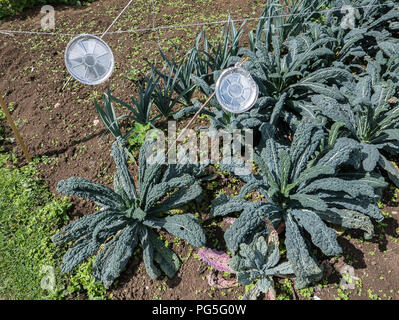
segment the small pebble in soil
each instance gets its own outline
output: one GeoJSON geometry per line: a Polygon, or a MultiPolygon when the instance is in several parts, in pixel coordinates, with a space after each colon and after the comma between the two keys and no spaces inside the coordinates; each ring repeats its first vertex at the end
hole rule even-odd
{"type": "Polygon", "coordinates": [[[346,290],[351,289],[351,290],[355,289],[355,281],[359,280],[359,278],[355,276],[355,272],[353,267],[349,265],[345,264],[339,270],[339,272],[342,276],[340,283],[341,288],[346,290]]]}

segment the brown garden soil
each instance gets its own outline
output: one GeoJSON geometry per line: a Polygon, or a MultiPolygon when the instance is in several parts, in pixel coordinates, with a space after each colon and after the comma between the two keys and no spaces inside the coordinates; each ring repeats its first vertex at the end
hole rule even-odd
{"type": "MultiPolygon", "coordinates": [[[[71,36],[17,35],[11,36],[0,34],[0,92],[13,109],[12,114],[32,155],[41,158],[38,167],[42,178],[53,194],[57,194],[56,187],[59,180],[77,176],[108,185],[112,184],[114,165],[109,152],[113,138],[108,135],[94,108],[93,98],[101,99],[101,95],[109,85],[114,95],[126,101],[136,93],[141,77],[139,73],[149,69],[143,60],[144,56],[151,61],[161,60],[157,49],[160,44],[169,57],[180,56],[192,45],[201,27],[192,27],[155,33],[149,32],[108,35],[104,38],[114,51],[116,65],[113,75],[107,83],[94,87],[82,85],[73,80],[62,93],[61,89],[69,75],[64,66],[64,50],[71,36]]],[[[351,264],[355,269],[355,273],[362,283],[358,288],[344,292],[352,299],[399,299],[399,259],[398,226],[399,210],[397,203],[391,201],[393,195],[387,191],[384,210],[388,215],[382,224],[376,224],[376,236],[370,241],[363,241],[361,233],[346,231],[338,237],[343,249],[343,256],[339,258],[323,258],[330,273],[326,275],[325,281],[312,293],[323,299],[334,299],[339,296],[338,287],[340,277],[337,271],[343,264],[351,264]]],[[[206,277],[211,272],[206,264],[195,258],[196,249],[161,232],[171,248],[182,258],[182,267],[173,279],[153,280],[147,275],[140,254],[132,258],[126,270],[109,292],[116,299],[237,299],[245,293],[242,285],[226,289],[215,289],[210,287],[206,277]]],[[[189,1],[159,1],[155,2],[155,25],[171,25],[226,19],[229,11],[234,18],[257,17],[262,9],[262,1],[237,1],[217,0],[189,1]]],[[[84,33],[102,33],[128,1],[112,0],[96,1],[89,7],[56,6],[56,32],[79,34],[84,33]]],[[[209,219],[209,204],[219,189],[233,194],[241,187],[240,183],[228,176],[219,176],[214,183],[204,182],[205,195],[202,202],[193,208],[204,221],[208,238],[207,246],[224,249],[223,231],[229,226],[224,220],[214,221],[209,219]]],[[[153,23],[153,9],[151,1],[139,0],[125,13],[112,30],[122,30],[151,27],[153,23]]],[[[6,21],[0,23],[0,29],[40,31],[40,8],[36,7],[6,21]]],[[[74,205],[69,215],[71,221],[83,215],[92,213],[96,208],[92,203],[71,197],[74,205]]],[[[11,131],[7,128],[5,148],[16,153],[20,160],[20,165],[24,164],[24,157],[15,144],[11,131]]],[[[207,31],[214,36],[220,33],[220,26],[210,26],[207,31]]],[[[207,120],[197,120],[193,127],[205,125],[207,120]]],[[[284,294],[285,290],[281,279],[281,288],[277,290],[277,294],[284,294]]],[[[306,290],[299,294],[298,299],[306,299],[306,290]]],[[[136,166],[131,164],[132,173],[136,175],[136,166]]],[[[187,120],[177,124],[181,129],[187,120]]],[[[289,292],[288,297],[295,298],[296,294],[289,292]]],[[[159,126],[166,127],[165,121],[159,126]]],[[[124,112],[118,109],[119,114],[124,112]]]]}

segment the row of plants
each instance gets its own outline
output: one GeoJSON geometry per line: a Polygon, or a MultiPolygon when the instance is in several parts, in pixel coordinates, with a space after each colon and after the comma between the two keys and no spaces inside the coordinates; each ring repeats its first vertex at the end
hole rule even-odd
{"type": "MultiPolygon", "coordinates": [[[[252,128],[259,137],[254,157],[256,172],[238,177],[245,182],[238,196],[220,195],[213,200],[210,212],[211,219],[231,214],[236,219],[223,235],[230,258],[228,267],[236,273],[239,284],[255,284],[245,298],[255,298],[262,292],[273,292],[273,276],[291,274],[295,276],[295,288],[302,288],[322,278],[323,268],[316,255],[336,256],[342,253],[334,226],[363,230],[367,239],[373,238],[373,222],[384,219],[377,204],[388,182],[399,186],[399,171],[392,162],[399,152],[398,96],[399,56],[399,6],[391,1],[357,0],[309,0],[285,1],[269,0],[255,29],[244,39],[244,24],[238,27],[230,20],[217,43],[209,42],[205,30],[199,34],[193,47],[181,61],[170,60],[162,53],[163,67],[153,63],[149,77],[145,75],[137,99],[133,98],[131,105],[113,96],[109,91],[103,96],[104,107],[95,101],[100,117],[115,138],[112,153],[117,169],[114,179],[114,189],[80,178],[72,178],[59,182],[58,192],[88,198],[100,206],[100,210],[71,223],[52,239],[57,244],[74,243],[63,258],[62,270],[67,272],[94,254],[93,273],[108,289],[126,266],[135,249],[141,247],[146,271],[154,280],[163,273],[170,277],[175,275],[180,265],[179,257],[159,240],[156,229],[163,229],[197,247],[204,247],[206,239],[201,223],[190,213],[176,214],[171,211],[201,197],[200,181],[207,178],[205,172],[206,165],[184,164],[167,165],[161,155],[157,162],[148,163],[146,159],[153,142],[144,142],[139,153],[137,185],[128,171],[126,142],[133,131],[123,134],[119,121],[127,118],[142,125],[156,126],[164,119],[188,117],[201,107],[201,96],[210,97],[221,71],[247,57],[243,67],[249,71],[259,87],[259,99],[251,110],[242,114],[233,114],[225,111],[214,98],[203,111],[210,119],[210,127],[229,131],[239,128],[252,128]],[[358,10],[355,29],[343,29],[340,24],[345,14],[338,10],[347,3],[358,10]],[[115,102],[131,112],[117,117],[114,108],[115,102]],[[248,201],[246,196],[255,190],[261,195],[261,201],[248,201]],[[153,107],[159,112],[154,116],[153,107]]],[[[221,169],[235,174],[235,164],[221,165],[221,169]]]]}

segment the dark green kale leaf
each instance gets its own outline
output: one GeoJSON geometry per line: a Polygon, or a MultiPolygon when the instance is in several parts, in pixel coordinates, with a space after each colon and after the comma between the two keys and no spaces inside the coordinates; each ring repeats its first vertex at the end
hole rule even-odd
{"type": "Polygon", "coordinates": [[[355,166],[361,150],[360,143],[348,138],[337,138],[333,145],[320,152],[320,147],[325,139],[321,125],[304,119],[299,125],[290,146],[280,144],[271,136],[266,139],[265,146],[254,158],[261,174],[245,175],[246,184],[242,189],[239,197],[230,197],[223,194],[214,200],[211,216],[219,216],[240,211],[239,217],[225,233],[225,239],[229,250],[233,253],[237,252],[241,243],[245,243],[262,225],[265,218],[270,219],[275,227],[284,222],[285,226],[285,243],[288,258],[296,275],[296,287],[301,288],[322,277],[322,269],[311,253],[311,247],[304,235],[309,234],[311,240],[324,254],[332,256],[340,254],[342,250],[337,241],[336,232],[324,223],[327,222],[366,231],[365,237],[370,238],[373,233],[373,227],[369,216],[380,222],[383,218],[376,204],[379,198],[378,191],[386,185],[382,177],[368,173],[355,166]],[[252,190],[257,190],[264,196],[264,200],[253,202],[244,200],[245,195],[252,190]],[[359,169],[353,173],[355,167],[359,169]]]}
{"type": "MultiPolygon", "coordinates": [[[[64,256],[61,268],[63,272],[69,272],[80,263],[91,256],[96,255],[93,268],[93,273],[96,279],[103,282],[106,288],[110,287],[126,266],[136,247],[140,244],[143,251],[143,258],[147,272],[154,279],[160,276],[163,271],[168,277],[173,277],[181,266],[178,256],[161,241],[154,229],[163,229],[195,246],[202,247],[205,243],[205,234],[200,224],[194,216],[188,213],[176,215],[170,215],[169,210],[179,207],[197,198],[203,192],[196,178],[188,173],[188,169],[183,164],[172,168],[164,164],[162,157],[154,158],[152,162],[147,161],[153,144],[147,141],[142,146],[139,157],[139,187],[137,188],[128,170],[127,163],[127,155],[122,140],[118,139],[113,145],[112,153],[117,169],[114,179],[114,190],[102,185],[94,183],[82,178],[72,178],[60,181],[57,190],[65,194],[88,198],[103,208],[99,211],[85,216],[69,224],[53,237],[53,242],[60,245],[74,241],[71,247],[64,256]]],[[[199,173],[199,169],[193,172],[199,173]]]]}
{"type": "MultiPolygon", "coordinates": [[[[380,50],[378,60],[370,60],[367,66],[367,72],[363,73],[357,81],[345,83],[341,90],[346,98],[346,102],[340,102],[332,98],[318,95],[311,97],[312,103],[304,106],[308,112],[326,117],[333,123],[341,123],[338,129],[339,134],[349,137],[359,142],[362,149],[362,164],[365,171],[372,172],[376,167],[386,171],[392,182],[399,186],[399,170],[392,165],[385,156],[388,154],[395,155],[399,154],[399,105],[396,90],[399,84],[393,80],[399,79],[399,54],[392,56],[390,61],[396,60],[396,64],[391,62],[387,67],[388,60],[384,59],[380,50]],[[392,76],[387,78],[381,75],[389,69],[392,76]]],[[[390,44],[386,44],[386,50],[388,50],[390,44]]]]}
{"type": "Polygon", "coordinates": [[[256,285],[244,296],[244,299],[256,299],[260,293],[270,293],[275,297],[273,276],[278,275],[285,275],[294,273],[290,262],[285,262],[278,264],[280,257],[278,234],[269,221],[265,220],[266,227],[267,231],[255,234],[252,240],[249,244],[243,243],[240,244],[240,250],[230,259],[230,267],[237,275],[238,282],[244,285],[248,285],[256,281],[256,285]],[[265,238],[265,233],[267,236],[267,241],[265,238]]]}

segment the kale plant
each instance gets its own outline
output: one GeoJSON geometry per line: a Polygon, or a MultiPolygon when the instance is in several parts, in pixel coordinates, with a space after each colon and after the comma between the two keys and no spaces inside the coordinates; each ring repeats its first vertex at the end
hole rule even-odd
{"type": "MultiPolygon", "coordinates": [[[[271,118],[273,107],[276,102],[275,99],[268,97],[264,97],[258,99],[254,106],[248,112],[237,114],[229,112],[221,107],[215,97],[210,102],[210,106],[201,110],[202,114],[208,115],[210,119],[210,129],[223,129],[228,132],[232,132],[236,129],[254,128],[258,128],[265,122],[269,122],[271,118]]],[[[174,118],[177,119],[196,113],[203,105],[196,99],[192,99],[193,106],[182,109],[174,114],[174,118]]],[[[215,85],[210,86],[200,78],[193,76],[194,83],[198,84],[207,94],[211,95],[215,85]]]]}
{"type": "Polygon", "coordinates": [[[341,253],[341,248],[338,243],[336,232],[324,223],[326,222],[365,231],[365,238],[370,239],[373,234],[373,225],[369,216],[380,222],[383,218],[377,205],[378,190],[386,185],[382,178],[359,170],[360,146],[356,141],[343,137],[336,140],[334,147],[325,152],[320,152],[319,148],[324,138],[323,128],[319,124],[304,120],[299,124],[290,147],[278,143],[271,135],[266,141],[266,145],[260,153],[253,156],[262,174],[252,174],[241,177],[248,183],[241,189],[239,197],[232,197],[222,194],[214,200],[211,212],[212,217],[224,216],[234,212],[241,212],[238,218],[226,232],[224,237],[228,248],[232,253],[236,253],[241,243],[247,241],[249,237],[261,227],[264,218],[270,219],[275,226],[283,222],[285,223],[285,243],[288,258],[296,276],[296,287],[301,288],[321,278],[322,270],[312,253],[308,241],[304,236],[306,231],[310,236],[312,242],[326,255],[333,256],[341,253]],[[257,202],[244,201],[245,195],[252,190],[258,190],[265,199],[257,202]]]}
{"type": "Polygon", "coordinates": [[[330,6],[333,10],[326,11],[323,23],[309,23],[307,26],[309,30],[308,34],[316,41],[325,38],[331,38],[336,39],[327,44],[328,48],[335,52],[335,56],[331,56],[328,65],[345,69],[355,68],[362,73],[362,64],[364,56],[370,56],[374,57],[378,49],[378,44],[383,41],[391,40],[392,36],[391,32],[395,29],[394,24],[398,28],[399,18],[399,10],[394,8],[394,3],[390,1],[380,4],[375,0],[366,0],[356,1],[342,0],[331,3],[330,6]],[[351,5],[355,11],[355,19],[353,28],[344,28],[340,25],[344,21],[346,13],[338,9],[346,5],[351,5]]]}
{"type": "Polygon", "coordinates": [[[261,95],[272,97],[278,101],[285,92],[287,95],[286,105],[289,101],[289,106],[296,106],[296,103],[306,98],[310,93],[314,92],[339,99],[343,98],[337,87],[342,79],[353,79],[352,73],[342,68],[330,67],[327,64],[329,58],[334,56],[334,52],[327,48],[327,44],[336,40],[334,38],[326,37],[314,41],[308,34],[304,33],[282,43],[278,36],[271,35],[271,46],[266,42],[257,42],[255,53],[245,48],[241,49],[240,54],[244,54],[251,58],[251,61],[244,63],[258,84],[261,95]]]}
{"type": "MultiPolygon", "coordinates": [[[[294,131],[298,121],[299,113],[298,105],[300,101],[308,99],[309,93],[319,93],[339,99],[344,99],[338,88],[341,80],[353,79],[351,71],[338,67],[327,66],[328,61],[336,54],[326,47],[328,43],[336,41],[333,37],[326,37],[313,41],[309,34],[303,33],[287,40],[280,34],[275,34],[271,17],[266,15],[261,24],[262,36],[258,35],[254,45],[254,49],[240,48],[237,41],[230,40],[233,49],[223,54],[225,63],[220,65],[226,67],[241,60],[243,55],[251,59],[242,66],[250,71],[259,87],[260,95],[256,104],[250,111],[240,114],[233,114],[223,109],[214,97],[210,102],[210,107],[202,111],[210,117],[211,128],[224,129],[229,132],[235,129],[249,128],[258,129],[263,123],[268,122],[276,126],[282,135],[288,136],[287,131],[294,131]],[[284,120],[284,124],[278,123],[279,118],[284,120]]],[[[210,96],[214,91],[216,81],[220,73],[217,68],[205,67],[214,70],[212,79],[202,72],[197,71],[197,75],[191,76],[193,82],[206,96],[210,96]]],[[[202,106],[199,102],[193,100],[193,106],[183,109],[175,114],[175,119],[194,113],[202,106]]],[[[323,6],[315,1],[300,1],[305,8],[323,6]]],[[[225,36],[224,51],[228,49],[227,41],[230,37],[225,36]]],[[[240,35],[232,25],[233,35],[240,35]]],[[[294,11],[302,12],[296,4],[294,11]]]]}
{"type": "Polygon", "coordinates": [[[364,38],[364,31],[357,29],[350,30],[349,32],[341,27],[338,23],[335,25],[328,25],[316,23],[311,23],[307,26],[309,30],[307,35],[311,37],[313,41],[318,41],[326,38],[335,39],[327,43],[326,42],[326,47],[336,54],[329,56],[325,63],[329,67],[333,67],[343,69],[351,72],[353,71],[362,73],[363,71],[361,64],[366,53],[360,45],[361,42],[364,38]]]}
{"type": "Polygon", "coordinates": [[[399,83],[393,81],[398,78],[399,74],[391,71],[391,77],[386,78],[387,73],[386,71],[382,77],[378,71],[384,66],[379,62],[384,62],[380,51],[380,58],[375,61],[370,61],[367,68],[367,72],[362,75],[357,82],[347,82],[341,90],[347,99],[346,103],[339,102],[336,100],[328,97],[317,95],[312,97],[312,104],[302,105],[308,114],[320,114],[327,117],[333,122],[343,124],[339,127],[346,129],[342,133],[351,138],[357,140],[362,148],[363,156],[363,168],[367,171],[373,171],[377,166],[386,171],[390,179],[399,187],[399,170],[392,165],[390,161],[386,158],[386,154],[396,155],[399,154],[399,104],[395,89],[399,87],[399,83]]]}
{"type": "Polygon", "coordinates": [[[299,0],[295,1],[287,0],[269,0],[266,7],[263,11],[256,28],[249,33],[249,41],[251,50],[255,51],[255,47],[259,40],[271,43],[271,34],[276,35],[279,39],[282,42],[291,37],[294,37],[307,30],[308,24],[316,19],[320,19],[321,15],[319,12],[326,8],[327,4],[331,1],[327,0],[299,0]]]}
{"type": "Polygon", "coordinates": [[[391,0],[381,2],[380,0],[337,0],[331,2],[330,6],[337,8],[341,8],[346,5],[350,5],[356,10],[355,15],[355,28],[351,30],[341,28],[340,23],[347,12],[342,13],[340,10],[331,11],[326,14],[325,24],[337,28],[339,27],[343,33],[362,34],[363,38],[359,44],[366,52],[370,53],[370,49],[375,49],[377,42],[389,40],[392,36],[392,32],[399,29],[399,8],[398,4],[391,0]]]}
{"type": "Polygon", "coordinates": [[[143,252],[143,258],[147,273],[154,279],[158,278],[163,271],[170,278],[174,276],[180,267],[179,257],[159,239],[155,229],[163,229],[197,247],[205,245],[205,234],[199,222],[190,214],[171,215],[167,211],[181,206],[198,197],[203,191],[192,175],[185,173],[187,168],[181,166],[165,167],[160,156],[150,163],[146,159],[153,145],[148,141],[143,144],[139,157],[139,172],[137,189],[128,169],[127,164],[127,158],[122,140],[118,139],[113,145],[112,153],[117,169],[114,179],[114,190],[100,184],[94,183],[82,178],[70,178],[59,182],[57,191],[63,193],[90,199],[103,208],[95,213],[87,215],[71,223],[53,237],[53,242],[59,245],[75,241],[71,247],[64,256],[61,268],[62,272],[69,272],[80,263],[91,256],[96,255],[93,268],[93,273],[96,279],[102,281],[106,288],[110,287],[126,266],[134,251],[140,244],[143,252]]]}
{"type": "Polygon", "coordinates": [[[276,296],[273,283],[273,276],[278,275],[285,275],[294,273],[290,262],[285,262],[278,264],[280,258],[280,254],[278,234],[269,221],[265,221],[267,232],[262,232],[267,234],[267,241],[262,233],[255,234],[252,240],[249,244],[241,243],[239,252],[230,259],[230,267],[237,275],[237,279],[240,284],[247,285],[257,282],[244,297],[244,299],[249,299],[254,300],[262,293],[269,294],[273,299],[276,296]]]}

